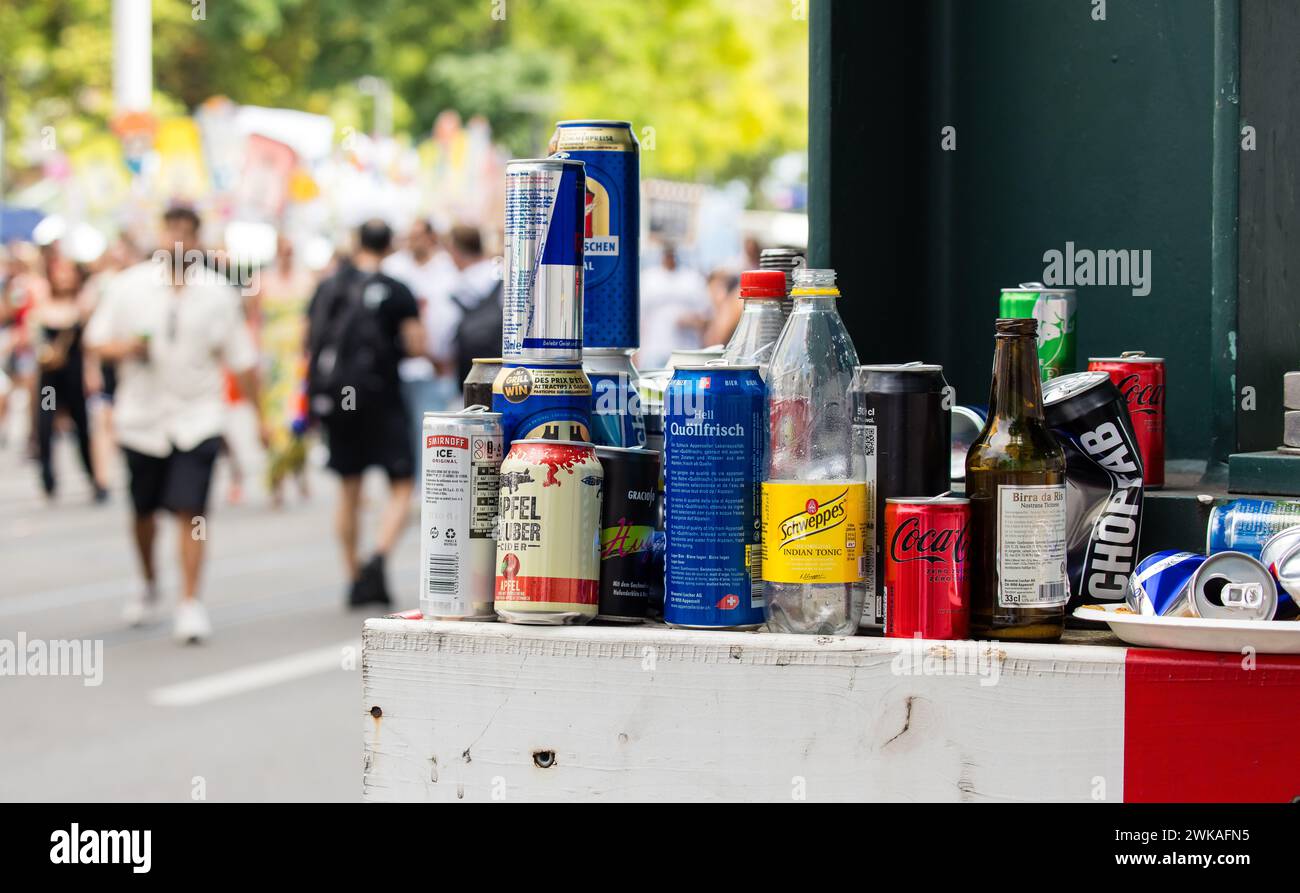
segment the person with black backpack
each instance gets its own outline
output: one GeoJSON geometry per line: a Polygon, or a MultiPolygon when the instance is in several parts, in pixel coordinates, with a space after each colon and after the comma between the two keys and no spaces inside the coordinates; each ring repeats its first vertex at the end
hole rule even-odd
{"type": "Polygon", "coordinates": [[[379,270],[392,245],[392,230],[383,220],[371,220],[359,227],[355,257],[320,284],[308,308],[309,393],[311,414],[321,423],[329,451],[328,467],[341,477],[341,492],[336,514],[336,529],[350,583],[348,604],[390,603],[383,565],[405,526],[414,486],[415,462],[398,369],[403,358],[425,355],[425,337],[416,300],[407,287],[379,270]],[[389,479],[389,498],[384,508],[372,557],[362,565],[359,559],[359,520],[363,472],[370,467],[382,467],[389,479]]]}

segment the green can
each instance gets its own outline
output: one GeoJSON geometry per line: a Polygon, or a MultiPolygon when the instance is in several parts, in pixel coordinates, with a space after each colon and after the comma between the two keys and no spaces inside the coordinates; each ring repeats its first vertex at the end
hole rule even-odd
{"type": "Polygon", "coordinates": [[[1001,289],[999,316],[1003,318],[1035,318],[1038,323],[1037,345],[1041,379],[1044,381],[1074,372],[1076,368],[1076,323],[1077,301],[1075,289],[1049,288],[1040,283],[1026,283],[1014,288],[1001,289]]]}

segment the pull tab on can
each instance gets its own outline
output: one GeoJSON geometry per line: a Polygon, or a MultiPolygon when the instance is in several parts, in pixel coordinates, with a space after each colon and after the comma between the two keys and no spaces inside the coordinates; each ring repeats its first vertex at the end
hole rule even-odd
{"type": "Polygon", "coordinates": [[[1222,603],[1225,608],[1245,610],[1256,610],[1263,604],[1263,591],[1261,585],[1257,583],[1228,583],[1223,588],[1221,592],[1222,603]]]}

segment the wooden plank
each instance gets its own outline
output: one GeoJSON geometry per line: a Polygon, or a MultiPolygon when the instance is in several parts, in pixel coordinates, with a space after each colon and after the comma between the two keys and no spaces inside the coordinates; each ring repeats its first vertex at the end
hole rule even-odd
{"type": "MultiPolygon", "coordinates": [[[[1236,400],[1238,436],[1235,449],[1244,453],[1272,449],[1282,442],[1285,373],[1296,369],[1300,354],[1300,318],[1294,286],[1300,274],[1300,257],[1295,248],[1300,239],[1300,197],[1295,186],[1300,176],[1300,157],[1294,148],[1300,137],[1300,55],[1296,51],[1296,35],[1300,27],[1300,5],[1291,0],[1252,0],[1240,4],[1240,110],[1234,110],[1233,156],[1240,164],[1239,302],[1236,314],[1236,400]],[[1244,399],[1242,388],[1252,388],[1253,401],[1244,399]]],[[[1277,493],[1282,478],[1258,492],[1277,493]]],[[[1232,480],[1233,490],[1246,487],[1232,480]]]]}
{"type": "Polygon", "coordinates": [[[555,628],[370,619],[363,635],[364,797],[378,801],[717,800],[947,800],[1008,801],[1122,799],[1124,648],[1098,646],[912,642],[897,640],[674,631],[661,628],[555,628]]]}

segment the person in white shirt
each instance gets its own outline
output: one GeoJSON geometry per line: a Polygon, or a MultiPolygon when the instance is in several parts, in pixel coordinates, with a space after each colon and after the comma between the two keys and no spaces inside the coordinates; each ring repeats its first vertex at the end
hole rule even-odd
{"type": "Polygon", "coordinates": [[[665,368],[674,349],[701,348],[702,333],[707,325],[712,304],[705,278],[695,270],[679,266],[675,246],[666,243],[662,249],[661,265],[642,270],[640,284],[640,347],[636,362],[638,368],[648,370],[665,368]]]}
{"type": "Polygon", "coordinates": [[[172,512],[178,521],[182,588],[174,619],[174,633],[180,641],[195,642],[210,636],[210,622],[198,599],[207,523],[204,513],[225,419],[223,370],[230,370],[254,407],[258,407],[255,350],[243,316],[239,294],[228,281],[204,265],[198,252],[199,217],[190,209],[173,208],[164,215],[165,248],[156,253],[153,260],[128,269],[113,280],[88,324],[85,340],[101,359],[117,363],[119,379],[115,396],[115,434],[126,456],[134,516],[134,537],[145,581],[144,591],[126,604],[126,619],[133,624],[145,623],[158,604],[154,545],[158,510],[172,512]]]}
{"type": "Polygon", "coordinates": [[[451,409],[459,386],[448,358],[440,352],[444,327],[453,308],[449,295],[457,276],[457,269],[449,253],[441,247],[438,235],[428,220],[418,218],[407,233],[405,249],[391,254],[382,261],[381,271],[406,286],[415,297],[427,337],[426,355],[404,358],[399,367],[403,396],[411,420],[413,444],[419,445],[424,412],[451,409]]]}

